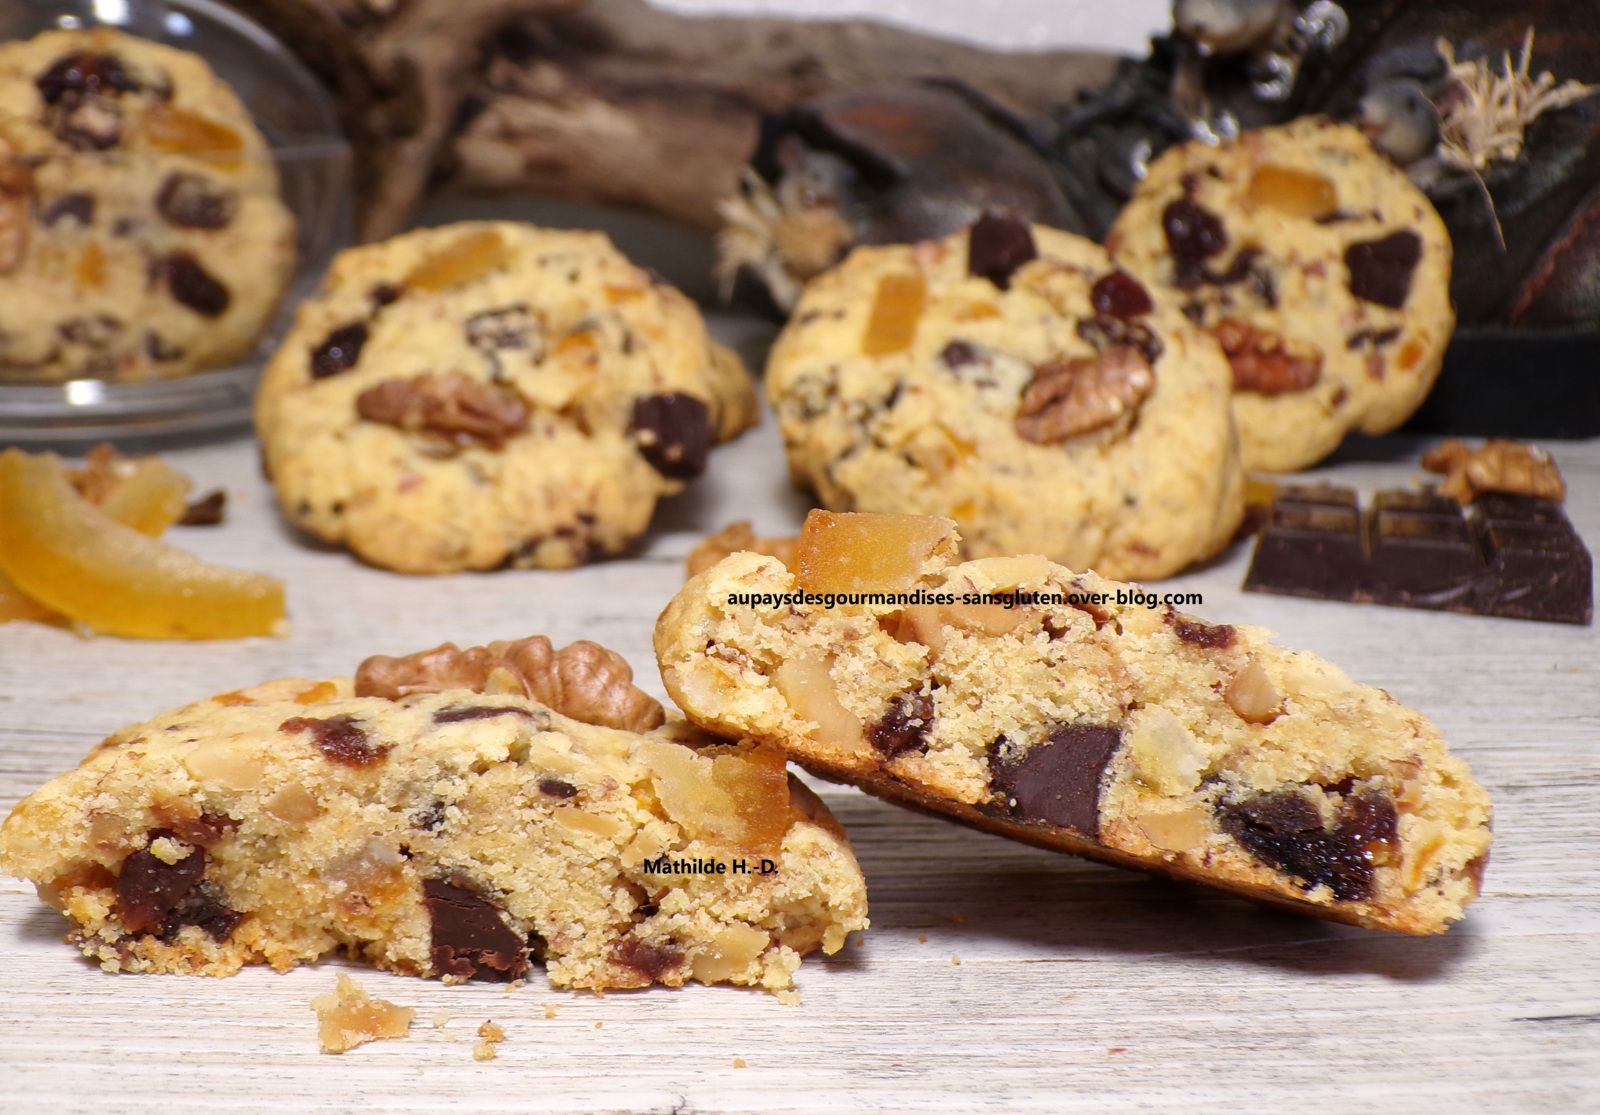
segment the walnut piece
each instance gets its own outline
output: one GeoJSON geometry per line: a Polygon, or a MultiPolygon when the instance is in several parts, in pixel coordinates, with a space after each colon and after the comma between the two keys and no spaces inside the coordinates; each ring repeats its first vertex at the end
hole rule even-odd
{"type": "Polygon", "coordinates": [[[9,145],[0,139],[0,274],[10,272],[21,263],[28,244],[30,209],[30,200],[33,189],[32,172],[28,165],[13,156],[9,145]]]}
{"type": "Polygon", "coordinates": [[[1096,356],[1050,361],[1040,367],[1023,394],[1014,425],[1020,437],[1038,444],[1055,444],[1105,427],[1116,434],[1127,430],[1139,406],[1154,388],[1155,374],[1143,354],[1133,346],[1117,345],[1096,356]]]}
{"type": "Polygon", "coordinates": [[[1320,379],[1323,361],[1322,354],[1315,347],[1305,343],[1287,341],[1277,333],[1257,328],[1239,319],[1226,317],[1210,330],[1231,363],[1235,389],[1270,396],[1302,391],[1314,386],[1320,379]]]}
{"type": "Polygon", "coordinates": [[[499,450],[507,439],[528,429],[530,409],[521,397],[506,389],[492,386],[460,372],[383,381],[363,391],[356,400],[357,413],[364,419],[397,427],[408,432],[430,434],[459,445],[474,444],[499,450]]]}
{"type": "Polygon", "coordinates": [[[1223,693],[1226,702],[1240,718],[1252,724],[1263,725],[1271,723],[1283,713],[1283,698],[1259,660],[1252,658],[1229,681],[1223,693]]]}
{"type": "Polygon", "coordinates": [[[324,1053],[341,1053],[374,1040],[406,1037],[416,1010],[371,997],[350,977],[342,973],[337,978],[335,990],[314,997],[310,1004],[317,1014],[319,1043],[324,1053]]]}
{"type": "Polygon", "coordinates": [[[355,676],[356,696],[375,696],[395,700],[412,694],[461,689],[521,693],[564,715],[586,723],[625,730],[646,731],[662,725],[665,716],[661,704],[632,684],[632,670],[621,656],[591,641],[579,640],[557,651],[544,635],[517,640],[492,642],[484,646],[462,649],[450,643],[402,657],[373,656],[360,663],[355,676]]]}
{"type": "Polygon", "coordinates": [[[686,560],[686,577],[692,577],[710,568],[733,553],[749,551],[775,557],[787,566],[793,564],[797,537],[762,537],[755,534],[749,521],[739,521],[704,539],[691,551],[686,560]]]}
{"type": "Polygon", "coordinates": [[[1476,451],[1460,440],[1450,439],[1426,451],[1421,462],[1425,469],[1444,474],[1446,479],[1438,485],[1438,492],[1466,505],[1485,492],[1509,493],[1560,502],[1565,498],[1566,486],[1558,468],[1546,451],[1526,443],[1504,439],[1489,439],[1476,451]]]}

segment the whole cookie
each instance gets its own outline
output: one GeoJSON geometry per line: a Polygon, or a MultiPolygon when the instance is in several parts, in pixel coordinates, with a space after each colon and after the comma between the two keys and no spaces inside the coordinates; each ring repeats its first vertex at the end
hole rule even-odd
{"type": "Polygon", "coordinates": [[[0,45],[0,381],[47,382],[83,377],[129,380],[183,375],[237,359],[253,347],[289,281],[295,258],[295,224],[279,197],[277,174],[265,141],[242,103],[197,55],[104,28],[47,32],[27,41],[0,45]]]}
{"type": "Polygon", "coordinates": [[[1193,141],[1159,156],[1105,240],[1110,253],[1218,338],[1233,368],[1236,414],[1245,468],[1284,471],[1310,466],[1331,452],[1350,430],[1379,435],[1397,427],[1421,404],[1437,375],[1455,320],[1448,292],[1452,250],[1446,227],[1425,196],[1354,127],[1305,117],[1287,125],[1251,132],[1220,148],[1193,141]]]}
{"type": "Polygon", "coordinates": [[[687,298],[632,264],[598,233],[550,231],[511,222],[483,222],[423,230],[342,252],[265,371],[255,410],[266,463],[284,512],[296,525],[323,539],[342,543],[373,564],[405,572],[435,573],[502,566],[561,568],[620,551],[644,531],[657,502],[702,472],[714,441],[735,435],[753,420],[752,387],[731,353],[709,341],[702,319],[687,298]]]}
{"type": "Polygon", "coordinates": [[[1242,485],[1225,362],[1215,344],[1111,263],[1100,247],[1077,236],[990,215],[965,232],[920,245],[861,248],[809,285],[769,359],[767,385],[787,446],[791,471],[831,509],[936,514],[958,521],[969,556],[1033,552],[1123,578],[1160,578],[1221,549],[1240,521],[1242,485]]]}

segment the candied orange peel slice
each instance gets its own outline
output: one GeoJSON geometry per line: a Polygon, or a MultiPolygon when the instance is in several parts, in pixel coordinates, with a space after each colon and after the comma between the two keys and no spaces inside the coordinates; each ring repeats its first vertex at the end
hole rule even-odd
{"type": "Polygon", "coordinates": [[[282,583],[267,575],[214,566],[120,522],[76,494],[61,460],[53,454],[29,455],[13,448],[0,455],[0,572],[38,604],[62,613],[96,631],[132,637],[191,639],[232,638],[273,633],[285,615],[282,583]]]}
{"type": "Polygon", "coordinates": [[[793,566],[798,584],[807,593],[893,592],[911,589],[933,565],[953,556],[956,544],[953,523],[946,519],[916,515],[833,512],[814,508],[807,516],[795,550],[793,566]]]}
{"type": "Polygon", "coordinates": [[[505,266],[512,259],[512,250],[498,231],[491,229],[480,229],[469,232],[418,262],[406,275],[403,284],[406,288],[437,292],[449,290],[483,277],[505,266]]]}

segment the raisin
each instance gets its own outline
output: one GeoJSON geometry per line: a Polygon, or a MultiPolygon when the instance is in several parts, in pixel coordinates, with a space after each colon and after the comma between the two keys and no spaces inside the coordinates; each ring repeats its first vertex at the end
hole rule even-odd
{"type": "Polygon", "coordinates": [[[92,223],[97,201],[91,194],[78,192],[63,195],[43,209],[39,215],[40,222],[50,228],[64,220],[71,219],[86,227],[92,223]]]}
{"type": "Polygon", "coordinates": [[[228,906],[220,889],[210,882],[203,880],[183,896],[168,914],[160,927],[159,936],[163,941],[170,941],[177,937],[183,927],[192,926],[200,929],[219,942],[227,940],[244,916],[228,906]]]}
{"type": "Polygon", "coordinates": [[[1397,309],[1404,304],[1409,294],[1413,273],[1422,255],[1422,241],[1414,231],[1402,230],[1377,240],[1353,243],[1345,252],[1345,263],[1348,273],[1348,285],[1351,293],[1362,300],[1397,309]]]}
{"type": "MultiPolygon", "coordinates": [[[[134,934],[157,931],[170,914],[199,882],[205,870],[206,858],[204,851],[196,847],[186,856],[174,863],[166,863],[147,847],[126,857],[120,867],[116,883],[117,913],[125,931],[134,934]]],[[[156,830],[149,834],[152,843],[160,838],[177,839],[169,830],[156,830]]]]}
{"type": "Polygon", "coordinates": [[[951,370],[977,362],[979,358],[978,351],[972,343],[961,340],[953,340],[947,344],[940,354],[939,359],[951,370]]]}
{"type": "Polygon", "coordinates": [[[678,966],[683,960],[683,954],[677,946],[669,941],[661,944],[649,944],[633,937],[628,937],[614,945],[611,951],[614,962],[631,968],[652,982],[656,981],[666,972],[678,966]]]}
{"type": "Polygon", "coordinates": [[[182,359],[186,355],[186,351],[183,347],[170,343],[158,333],[152,330],[145,333],[144,338],[144,349],[149,359],[156,362],[170,362],[182,359]]]}
{"type": "Polygon", "coordinates": [[[403,295],[403,288],[387,283],[377,283],[369,290],[368,296],[375,309],[380,309],[398,300],[403,295]]]}
{"type": "Polygon", "coordinates": [[[335,329],[319,344],[313,348],[310,357],[310,373],[313,379],[324,378],[347,370],[355,365],[369,336],[369,329],[366,323],[357,321],[335,329]]]}
{"type": "Polygon", "coordinates": [[[1327,885],[1336,899],[1348,901],[1369,898],[1372,892],[1375,852],[1392,848],[1395,837],[1394,809],[1387,796],[1369,792],[1345,798],[1336,827],[1328,829],[1315,803],[1299,790],[1289,789],[1258,794],[1222,808],[1219,817],[1222,829],[1257,858],[1299,879],[1307,890],[1327,885]]]}
{"type": "Polygon", "coordinates": [[[642,456],[661,475],[674,479],[690,479],[704,472],[712,442],[712,430],[709,407],[700,398],[684,393],[666,393],[637,398],[633,405],[630,428],[642,456]]]}
{"type": "Polygon", "coordinates": [[[162,257],[154,266],[156,277],[165,282],[173,298],[181,304],[205,317],[218,317],[227,310],[231,302],[231,296],[226,286],[210,275],[193,255],[179,250],[162,257]]]}
{"type": "Polygon", "coordinates": [[[1123,320],[1148,314],[1153,311],[1153,303],[1148,293],[1140,283],[1125,271],[1114,270],[1096,281],[1091,290],[1091,304],[1097,314],[1123,320]]]}
{"type": "Polygon", "coordinates": [[[215,489],[199,499],[189,503],[178,521],[179,526],[212,526],[221,524],[224,519],[226,507],[226,492],[222,489],[215,489]]]}
{"type": "Polygon", "coordinates": [[[331,761],[354,767],[368,766],[381,760],[388,754],[389,746],[372,742],[369,733],[350,714],[327,718],[293,717],[280,724],[278,730],[291,734],[306,732],[311,734],[313,743],[331,761]]]}
{"type": "Polygon", "coordinates": [[[899,695],[891,704],[884,716],[868,731],[868,737],[874,748],[886,757],[892,758],[908,751],[924,749],[933,724],[935,704],[932,694],[925,692],[907,692],[899,695]]]}
{"type": "Polygon", "coordinates": [[[445,724],[493,718],[505,715],[512,715],[531,720],[537,719],[530,710],[514,706],[455,706],[434,711],[433,717],[434,723],[445,724]]]}
{"type": "Polygon", "coordinates": [[[574,797],[578,793],[577,788],[562,780],[553,778],[541,779],[538,785],[540,792],[552,797],[567,799],[574,797]]]}
{"type": "Polygon", "coordinates": [[[166,177],[156,196],[156,209],[167,221],[177,227],[214,230],[223,228],[232,222],[237,210],[237,196],[232,190],[215,188],[203,175],[175,171],[166,177]]]}
{"type": "Polygon", "coordinates": [[[1226,249],[1228,238],[1221,219],[1188,197],[1182,197],[1168,204],[1163,211],[1162,224],[1169,250],[1174,260],[1174,283],[1181,288],[1190,288],[1203,282],[1203,262],[1226,249]]]}
{"type": "Polygon", "coordinates": [[[1039,256],[1028,222],[1013,215],[985,212],[972,226],[969,233],[968,268],[970,274],[987,279],[1001,290],[1009,289],[1010,279],[1020,267],[1039,256]]]}
{"type": "Polygon", "coordinates": [[[1237,632],[1233,626],[1224,624],[1213,625],[1169,610],[1166,616],[1167,623],[1171,626],[1176,637],[1183,642],[1209,649],[1227,649],[1233,646],[1236,640],[1237,632]]]}
{"type": "Polygon", "coordinates": [[[466,979],[479,978],[503,981],[513,980],[524,974],[528,967],[527,942],[504,923],[500,909],[457,879],[445,880],[424,880],[423,885],[423,904],[430,918],[431,958],[437,975],[466,979]]]}
{"type": "Polygon", "coordinates": [[[87,95],[118,95],[139,90],[140,86],[127,71],[118,57],[110,53],[76,52],[61,57],[35,79],[35,85],[46,104],[55,105],[70,97],[77,98],[87,95]]]}
{"type": "Polygon", "coordinates": [[[1069,828],[1091,838],[1099,836],[1099,801],[1105,770],[1121,746],[1122,734],[1118,726],[1098,724],[1058,724],[1039,742],[1017,759],[1006,760],[995,747],[990,755],[991,789],[1013,817],[1069,828]]]}

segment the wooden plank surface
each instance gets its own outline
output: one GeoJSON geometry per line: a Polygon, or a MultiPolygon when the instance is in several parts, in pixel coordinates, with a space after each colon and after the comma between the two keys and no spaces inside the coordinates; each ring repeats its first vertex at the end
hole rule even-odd
{"type": "MultiPolygon", "coordinates": [[[[1204,617],[1272,626],[1285,644],[1319,652],[1430,714],[1494,795],[1497,839],[1484,895],[1465,923],[1443,938],[1405,939],[1333,926],[979,835],[824,784],[823,795],[850,832],[869,882],[873,928],[836,958],[806,960],[798,1006],[752,991],[701,987],[599,996],[551,991],[537,972],[525,987],[444,986],[368,971],[357,975],[371,992],[420,1009],[411,1037],[334,1057],[317,1052],[309,999],[332,985],[336,962],[281,975],[255,970],[230,979],[105,975],[59,941],[64,923],[17,880],[0,880],[0,1111],[381,1110],[946,1110],[1593,1111],[1600,1081],[1600,646],[1597,630],[1241,595],[1248,547],[1238,545],[1216,564],[1167,583],[1205,593],[1204,617]],[[491,1017],[508,1032],[497,1061],[474,1063],[471,1032],[491,1017]]],[[[593,637],[628,656],[645,687],[662,696],[648,641],[655,615],[681,581],[681,557],[700,536],[742,516],[764,533],[793,532],[807,503],[789,488],[772,423],[715,456],[709,478],[665,507],[636,556],[568,573],[512,572],[424,580],[385,574],[297,538],[277,519],[248,440],[171,452],[173,463],[231,495],[226,526],[180,536],[205,557],[280,574],[288,581],[293,630],[287,638],[202,645],[129,642],[28,625],[0,626],[0,810],[72,763],[109,730],[194,698],[283,674],[347,673],[363,655],[545,632],[558,641],[593,637]]],[[[1417,444],[1389,439],[1351,449],[1318,473],[1369,491],[1415,478],[1417,444]]],[[[1600,539],[1600,443],[1552,446],[1572,486],[1571,514],[1592,545],[1600,539]]],[[[723,337],[759,345],[761,327],[723,321],[723,337]]]]}

